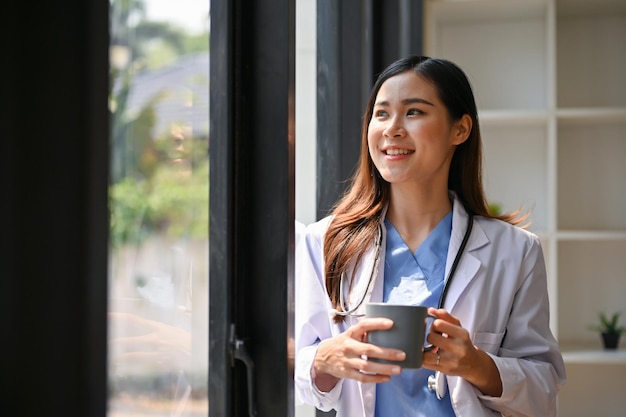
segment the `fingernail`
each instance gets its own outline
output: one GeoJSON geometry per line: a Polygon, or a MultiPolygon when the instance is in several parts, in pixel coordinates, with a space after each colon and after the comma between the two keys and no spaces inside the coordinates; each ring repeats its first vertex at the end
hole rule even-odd
{"type": "Polygon", "coordinates": [[[401,372],[401,368],[396,366],[394,366],[391,371],[392,371],[393,374],[400,374],[401,372]]]}
{"type": "Polygon", "coordinates": [[[405,354],[404,352],[400,352],[396,354],[396,358],[399,360],[404,360],[405,358],[405,354]]]}

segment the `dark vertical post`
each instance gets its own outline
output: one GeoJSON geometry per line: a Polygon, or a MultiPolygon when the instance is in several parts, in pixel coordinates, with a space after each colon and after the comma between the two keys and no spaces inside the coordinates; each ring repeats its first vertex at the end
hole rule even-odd
{"type": "Polygon", "coordinates": [[[326,215],[346,186],[346,181],[354,172],[360,149],[361,118],[369,86],[363,83],[370,78],[372,54],[365,40],[374,35],[371,27],[365,27],[365,23],[371,22],[370,1],[346,0],[339,2],[332,0],[317,0],[317,32],[318,36],[317,51],[318,72],[317,79],[318,96],[317,113],[318,138],[317,179],[317,208],[318,218],[326,215]]]}
{"type": "Polygon", "coordinates": [[[211,27],[210,50],[210,197],[209,264],[210,268],[209,289],[209,393],[210,415],[232,416],[232,405],[230,400],[232,391],[231,362],[229,347],[229,331],[233,308],[232,293],[234,245],[233,233],[234,177],[234,107],[235,95],[234,73],[235,68],[234,39],[236,34],[234,23],[234,2],[212,0],[210,11],[211,27]]]}
{"type": "Polygon", "coordinates": [[[318,66],[317,141],[317,212],[318,218],[325,216],[345,189],[358,161],[360,148],[362,117],[371,86],[379,72],[392,62],[403,56],[422,53],[422,24],[423,7],[422,0],[344,0],[340,2],[332,0],[317,0],[317,58],[318,66]]]}
{"type": "Polygon", "coordinates": [[[295,48],[294,40],[295,4],[294,0],[262,0],[251,2],[236,0],[227,2],[213,1],[211,9],[211,110],[210,283],[210,399],[210,415],[249,416],[251,403],[260,416],[288,416],[293,414],[293,371],[288,347],[293,336],[293,298],[292,294],[294,234],[295,48]],[[248,354],[255,367],[248,369],[242,361],[231,362],[229,325],[233,326],[242,347],[238,354],[248,354]],[[252,393],[248,388],[248,372],[252,368],[252,393]],[[219,385],[227,385],[230,392],[220,391],[219,385]],[[227,27],[214,33],[217,26],[227,27]]]}
{"type": "Polygon", "coordinates": [[[340,56],[341,52],[339,31],[340,23],[340,2],[332,0],[317,0],[317,168],[317,218],[325,216],[342,190],[342,186],[339,181],[344,176],[340,158],[341,116],[340,112],[341,96],[340,85],[341,77],[340,56]]]}
{"type": "Polygon", "coordinates": [[[399,0],[399,43],[400,47],[398,53],[398,58],[413,55],[419,55],[423,53],[423,0],[399,0]]]}
{"type": "Polygon", "coordinates": [[[375,51],[375,71],[379,72],[394,61],[402,57],[421,54],[423,50],[423,0],[375,0],[374,6],[376,10],[377,21],[375,25],[377,33],[372,46],[375,51]]]}
{"type": "Polygon", "coordinates": [[[0,138],[3,150],[0,154],[0,217],[4,226],[0,238],[0,317],[2,332],[0,347],[0,388],[3,409],[25,416],[61,415],[105,417],[106,413],[106,358],[107,332],[106,305],[107,296],[109,123],[108,118],[108,29],[109,1],[89,2],[70,0],[61,7],[53,3],[33,4],[14,2],[2,11],[7,16],[29,16],[25,19],[7,19],[0,28],[3,63],[0,76],[4,81],[3,110],[0,114],[0,138]]]}

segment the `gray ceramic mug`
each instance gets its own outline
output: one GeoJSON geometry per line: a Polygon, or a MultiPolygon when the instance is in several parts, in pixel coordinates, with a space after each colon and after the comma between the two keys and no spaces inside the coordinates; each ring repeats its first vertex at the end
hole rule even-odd
{"type": "Polygon", "coordinates": [[[367,334],[367,342],[382,347],[398,349],[406,353],[405,361],[393,361],[375,358],[368,359],[376,362],[399,365],[403,368],[414,369],[422,367],[423,353],[432,349],[432,346],[424,347],[427,328],[426,319],[434,317],[427,313],[427,307],[422,306],[402,305],[382,303],[368,303],[365,307],[365,318],[390,318],[394,323],[391,329],[370,331],[367,334]]]}

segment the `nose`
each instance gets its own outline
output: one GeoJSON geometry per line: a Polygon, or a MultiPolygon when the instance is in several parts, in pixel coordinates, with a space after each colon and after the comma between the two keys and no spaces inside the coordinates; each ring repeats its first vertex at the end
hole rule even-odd
{"type": "Polygon", "coordinates": [[[391,117],[387,120],[387,124],[382,134],[386,137],[399,137],[403,136],[406,132],[404,126],[400,117],[391,117]]]}

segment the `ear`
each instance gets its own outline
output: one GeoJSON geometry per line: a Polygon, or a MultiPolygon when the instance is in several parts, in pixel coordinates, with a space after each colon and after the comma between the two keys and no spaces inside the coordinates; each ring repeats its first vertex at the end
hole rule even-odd
{"type": "Polygon", "coordinates": [[[463,143],[467,140],[472,129],[473,122],[471,118],[468,114],[464,114],[459,120],[454,123],[453,130],[453,145],[459,145],[463,143]]]}

